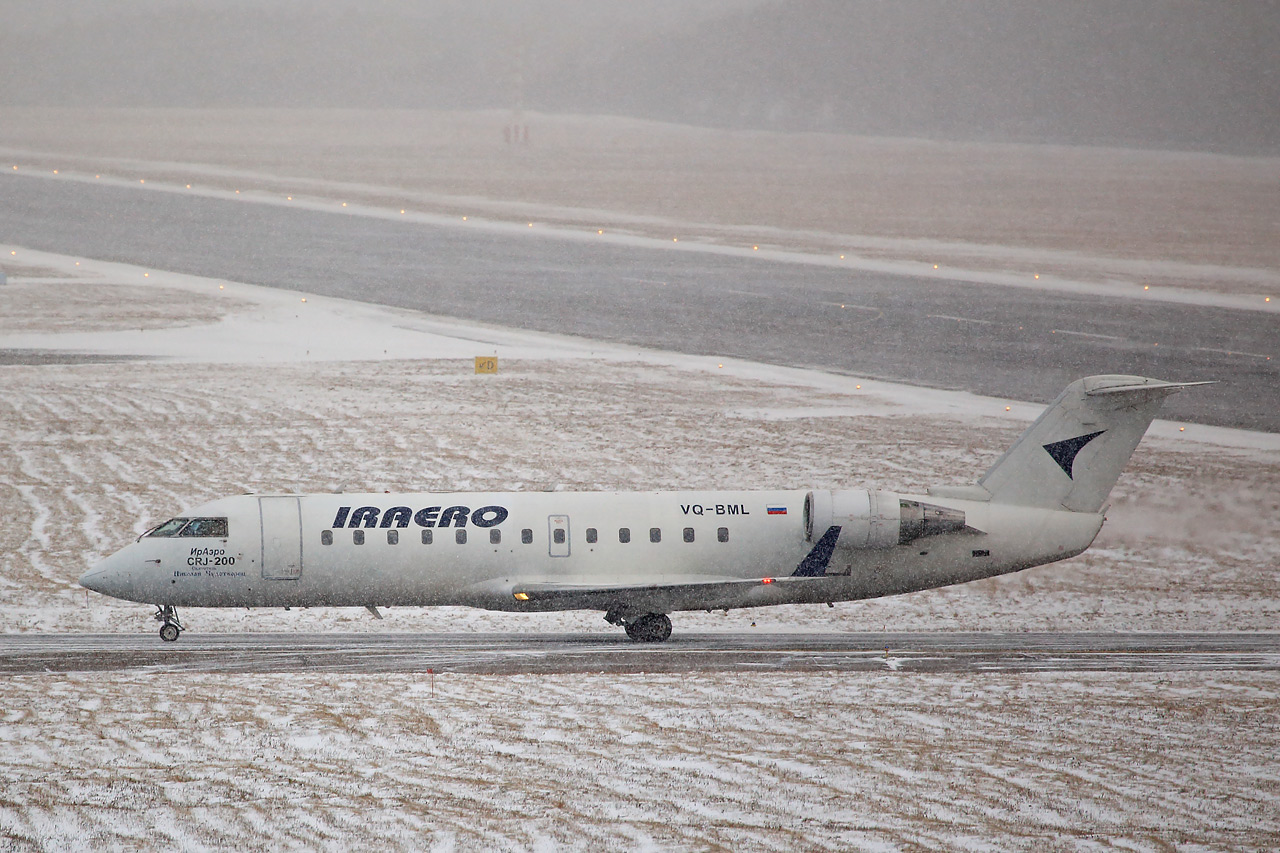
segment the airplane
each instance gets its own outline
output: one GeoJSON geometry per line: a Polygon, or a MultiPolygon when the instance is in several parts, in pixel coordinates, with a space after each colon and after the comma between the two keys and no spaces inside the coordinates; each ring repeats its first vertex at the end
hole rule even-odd
{"type": "Polygon", "coordinates": [[[462,605],[501,611],[597,610],[635,641],[660,642],[670,637],[672,612],[859,600],[963,583],[1066,559],[1087,550],[1104,524],[1107,497],[1167,395],[1201,382],[1169,382],[1137,376],[1098,375],[1073,381],[975,484],[932,487],[917,495],[874,489],[735,491],[335,494],[251,494],[218,499],[157,525],[86,572],[79,584],[109,596],[156,606],[162,641],[175,641],[183,629],[176,607],[279,607],[364,606],[380,619],[378,607],[462,605]]]}

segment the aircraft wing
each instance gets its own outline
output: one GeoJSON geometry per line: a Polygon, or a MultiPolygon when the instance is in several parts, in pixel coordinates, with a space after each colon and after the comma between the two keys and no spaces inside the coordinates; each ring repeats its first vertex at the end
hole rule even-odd
{"type": "Polygon", "coordinates": [[[747,602],[778,600],[790,600],[798,583],[810,587],[825,580],[821,577],[792,577],[751,579],[708,577],[673,578],[657,583],[578,584],[550,582],[530,582],[513,584],[512,595],[517,601],[526,602],[535,607],[539,604],[608,610],[616,605],[628,605],[660,612],[683,609],[713,609],[742,607],[747,602]]]}
{"type": "Polygon", "coordinates": [[[807,593],[822,583],[841,528],[834,526],[829,528],[789,576],[744,579],[736,577],[710,576],[666,577],[661,582],[584,584],[543,581],[518,582],[510,589],[514,599],[536,606],[542,603],[593,609],[607,609],[620,604],[649,607],[660,613],[675,609],[716,609],[742,606],[746,603],[769,603],[796,600],[802,585],[806,591],[798,598],[810,598],[807,593]]]}

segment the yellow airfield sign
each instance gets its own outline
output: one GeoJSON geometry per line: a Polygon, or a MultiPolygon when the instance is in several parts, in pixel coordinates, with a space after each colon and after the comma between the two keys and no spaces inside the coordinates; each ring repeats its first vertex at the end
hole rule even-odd
{"type": "Polygon", "coordinates": [[[496,356],[477,356],[475,359],[475,367],[474,372],[477,374],[496,374],[498,371],[498,360],[496,356]]]}

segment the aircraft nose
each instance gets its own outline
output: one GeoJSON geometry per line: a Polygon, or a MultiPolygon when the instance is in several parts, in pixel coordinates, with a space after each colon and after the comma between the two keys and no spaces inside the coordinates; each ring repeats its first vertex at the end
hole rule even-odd
{"type": "Polygon", "coordinates": [[[79,584],[88,589],[106,595],[119,598],[127,598],[131,591],[131,573],[121,567],[118,555],[112,555],[100,561],[78,579],[79,584]]]}
{"type": "Polygon", "coordinates": [[[95,592],[103,592],[104,581],[106,581],[109,570],[103,568],[101,564],[97,564],[87,572],[82,575],[78,581],[79,585],[95,592]]]}

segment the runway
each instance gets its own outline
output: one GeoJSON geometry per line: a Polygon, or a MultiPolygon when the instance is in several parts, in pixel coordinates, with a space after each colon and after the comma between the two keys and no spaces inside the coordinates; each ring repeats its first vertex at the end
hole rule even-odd
{"type": "Polygon", "coordinates": [[[433,314],[689,353],[733,357],[1042,403],[1076,377],[1097,373],[1134,373],[1174,380],[1214,379],[1220,383],[1171,398],[1163,414],[1170,419],[1280,432],[1280,358],[1268,360],[1277,343],[1275,316],[1271,313],[984,285],[729,255],[503,233],[458,226],[435,226],[166,192],[4,174],[0,192],[0,233],[7,242],[36,249],[421,310],[433,314]]]}
{"type": "Polygon", "coordinates": [[[621,636],[589,634],[185,634],[175,643],[163,643],[156,635],[0,634],[0,675],[84,672],[234,673],[467,673],[474,674],[559,673],[834,672],[974,673],[989,672],[1071,672],[1280,671],[1280,633],[889,633],[776,634],[772,633],[677,634],[663,644],[636,644],[621,636]]]}

